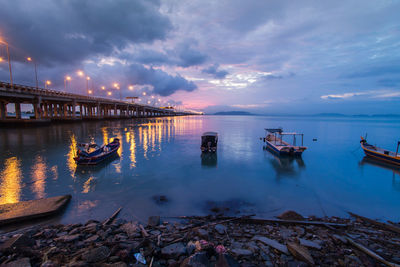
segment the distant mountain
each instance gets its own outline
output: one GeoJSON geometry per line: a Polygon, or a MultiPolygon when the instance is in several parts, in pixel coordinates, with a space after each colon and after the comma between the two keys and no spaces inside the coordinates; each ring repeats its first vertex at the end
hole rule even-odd
{"type": "Polygon", "coordinates": [[[212,114],[215,115],[256,115],[251,113],[250,112],[242,111],[225,111],[223,112],[219,112],[212,114]]]}
{"type": "Polygon", "coordinates": [[[321,113],[312,115],[313,116],[330,117],[346,117],[347,115],[339,113],[321,113]]]}

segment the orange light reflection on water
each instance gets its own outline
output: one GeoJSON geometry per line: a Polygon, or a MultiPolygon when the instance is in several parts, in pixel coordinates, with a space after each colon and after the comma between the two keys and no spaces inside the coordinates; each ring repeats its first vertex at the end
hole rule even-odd
{"type": "Polygon", "coordinates": [[[5,163],[4,168],[0,174],[1,183],[0,188],[0,204],[14,203],[19,202],[20,198],[21,190],[21,184],[22,176],[21,165],[21,161],[16,158],[18,157],[13,157],[6,159],[5,163]]]}
{"type": "Polygon", "coordinates": [[[40,155],[37,155],[35,159],[34,165],[32,166],[32,170],[31,174],[33,181],[33,183],[31,187],[33,192],[36,194],[36,198],[43,198],[46,196],[45,191],[46,176],[47,166],[43,159],[40,155]]]}
{"type": "Polygon", "coordinates": [[[75,178],[76,165],[74,158],[76,155],[77,144],[75,135],[73,133],[70,138],[70,144],[69,151],[67,155],[67,164],[69,171],[70,169],[71,177],[74,178],[75,178]]]}

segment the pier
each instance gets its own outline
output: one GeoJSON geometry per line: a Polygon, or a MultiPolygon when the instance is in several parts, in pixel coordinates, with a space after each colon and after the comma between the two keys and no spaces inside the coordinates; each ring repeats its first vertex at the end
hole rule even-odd
{"type": "Polygon", "coordinates": [[[60,121],[86,120],[95,119],[139,118],[150,117],[173,116],[193,115],[196,113],[181,111],[177,111],[173,109],[168,109],[124,101],[99,97],[87,96],[59,91],[9,83],[4,82],[0,82],[0,125],[15,123],[34,123],[60,121]],[[28,118],[22,118],[21,104],[31,104],[33,108],[33,114],[28,118]],[[7,104],[15,104],[15,116],[9,116],[7,112],[7,104]]]}

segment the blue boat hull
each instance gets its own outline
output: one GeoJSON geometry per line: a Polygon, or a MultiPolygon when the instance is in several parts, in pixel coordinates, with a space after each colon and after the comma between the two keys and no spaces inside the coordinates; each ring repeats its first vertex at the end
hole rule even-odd
{"type": "Polygon", "coordinates": [[[117,154],[117,152],[120,146],[119,140],[115,139],[113,142],[89,154],[84,152],[79,152],[77,157],[74,158],[76,164],[81,165],[95,165],[117,154]],[[104,152],[104,148],[110,150],[105,153],[104,152]]]}

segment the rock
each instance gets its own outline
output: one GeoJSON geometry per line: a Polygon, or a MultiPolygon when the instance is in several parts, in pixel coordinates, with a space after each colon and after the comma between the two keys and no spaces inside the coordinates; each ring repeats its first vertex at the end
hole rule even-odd
{"type": "Polygon", "coordinates": [[[94,235],[90,237],[85,240],[84,239],[84,243],[90,243],[95,242],[99,240],[99,236],[98,235],[94,235]]]}
{"type": "Polygon", "coordinates": [[[288,239],[289,237],[293,235],[293,230],[289,229],[283,228],[281,229],[280,230],[280,234],[284,239],[288,239]]]}
{"type": "Polygon", "coordinates": [[[59,265],[51,261],[46,261],[42,263],[41,266],[42,267],[56,267],[59,265]]]}
{"type": "Polygon", "coordinates": [[[29,258],[25,257],[26,258],[21,258],[17,260],[10,262],[6,264],[2,264],[3,267],[31,267],[30,260],[29,258]]]}
{"type": "Polygon", "coordinates": [[[287,247],[291,254],[296,258],[309,264],[310,265],[315,265],[314,261],[312,257],[306,248],[303,246],[294,242],[288,242],[287,245],[287,247]]]}
{"type": "Polygon", "coordinates": [[[97,248],[91,249],[87,251],[82,255],[82,259],[87,262],[89,263],[93,263],[102,261],[106,259],[109,255],[110,253],[110,249],[106,246],[102,246],[97,248]]]}
{"type": "Polygon", "coordinates": [[[298,239],[300,243],[300,245],[307,247],[314,248],[320,250],[321,248],[322,247],[318,244],[312,241],[306,239],[300,238],[298,238],[298,239]]]}
{"type": "Polygon", "coordinates": [[[250,250],[244,249],[232,249],[231,251],[235,256],[240,257],[248,257],[252,255],[253,254],[250,250]]]}
{"type": "Polygon", "coordinates": [[[216,264],[215,262],[215,267],[238,267],[240,266],[238,262],[234,259],[231,256],[231,255],[225,253],[223,254],[219,254],[218,257],[216,264]]]}
{"type": "Polygon", "coordinates": [[[27,247],[33,246],[35,244],[35,240],[34,240],[26,235],[27,234],[18,234],[7,240],[7,241],[0,245],[0,251],[16,248],[27,247]]]}
{"type": "Polygon", "coordinates": [[[266,245],[267,245],[276,249],[282,253],[287,254],[289,254],[288,250],[286,246],[281,244],[275,240],[267,238],[268,237],[259,236],[255,236],[254,235],[253,240],[262,242],[263,243],[266,245]]]}
{"type": "Polygon", "coordinates": [[[57,238],[53,240],[56,240],[54,241],[65,242],[72,242],[78,240],[80,238],[80,234],[76,234],[74,235],[65,235],[57,238]]]}
{"type": "Polygon", "coordinates": [[[136,224],[131,223],[133,222],[129,222],[124,224],[119,228],[122,230],[130,237],[134,236],[138,233],[139,229],[136,224]]]}
{"type": "Polygon", "coordinates": [[[215,225],[214,229],[220,234],[222,235],[225,234],[226,230],[226,227],[224,225],[218,224],[216,225],[215,225]]]}
{"type": "Polygon", "coordinates": [[[190,255],[196,250],[196,244],[194,242],[190,241],[189,241],[186,246],[186,250],[189,256],[190,255]]]}
{"type": "Polygon", "coordinates": [[[164,195],[155,195],[154,197],[153,195],[153,200],[159,205],[167,203],[168,201],[167,197],[164,195]]]}
{"type": "Polygon", "coordinates": [[[159,225],[160,223],[160,216],[150,216],[148,219],[148,225],[154,227],[159,225]]]}
{"type": "Polygon", "coordinates": [[[186,254],[186,247],[182,244],[184,243],[175,243],[170,245],[169,245],[161,249],[161,253],[164,257],[169,258],[177,258],[181,256],[182,255],[186,254]]]}
{"type": "Polygon", "coordinates": [[[295,226],[294,229],[296,231],[298,235],[302,236],[306,233],[305,232],[304,228],[297,226],[295,226]]]}
{"type": "Polygon", "coordinates": [[[209,235],[208,231],[200,228],[201,229],[197,229],[196,232],[196,233],[200,238],[207,239],[208,239],[208,235],[209,235]]]}
{"type": "Polygon", "coordinates": [[[185,259],[180,265],[180,267],[209,267],[210,265],[209,259],[208,258],[206,254],[206,252],[199,252],[185,259]]]}
{"type": "Polygon", "coordinates": [[[301,215],[293,211],[289,210],[284,212],[278,216],[276,217],[283,220],[304,220],[304,217],[301,215]]]}
{"type": "MultiPolygon", "coordinates": [[[[118,262],[110,264],[104,264],[101,266],[106,267],[126,267],[128,266],[125,262],[119,261],[121,262],[118,262]]],[[[146,265],[142,265],[140,266],[144,266],[146,265]]]]}

